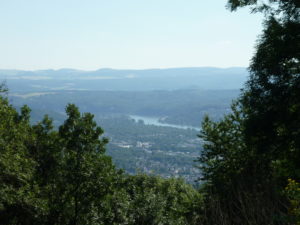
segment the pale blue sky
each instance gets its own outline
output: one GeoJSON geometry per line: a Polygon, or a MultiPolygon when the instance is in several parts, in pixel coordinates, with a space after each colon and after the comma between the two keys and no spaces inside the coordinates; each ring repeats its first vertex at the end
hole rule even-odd
{"type": "Polygon", "coordinates": [[[24,69],[28,70],[70,68],[90,70],[101,68],[129,68],[133,69],[154,68],[213,66],[220,67],[247,66],[253,53],[256,39],[262,28],[262,17],[257,14],[250,14],[248,8],[232,13],[225,8],[226,0],[0,0],[0,69],[24,69]]]}

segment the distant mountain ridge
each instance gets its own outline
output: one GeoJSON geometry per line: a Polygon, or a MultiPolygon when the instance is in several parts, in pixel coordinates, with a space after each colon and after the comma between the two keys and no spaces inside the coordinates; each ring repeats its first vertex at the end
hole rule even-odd
{"type": "Polygon", "coordinates": [[[63,79],[70,78],[74,79],[79,78],[83,78],[90,75],[99,76],[105,75],[107,76],[116,75],[120,77],[133,73],[135,74],[147,76],[164,74],[165,75],[203,75],[207,73],[212,74],[221,74],[225,73],[238,74],[245,73],[247,68],[241,67],[220,68],[214,67],[184,67],[182,68],[177,68],[155,69],[116,69],[104,68],[90,71],[86,70],[82,70],[72,69],[67,68],[55,70],[54,69],[40,70],[0,70],[0,78],[5,78],[7,79],[16,78],[28,75],[35,76],[50,76],[53,78],[63,79]],[[66,77],[58,77],[63,74],[66,77]]]}
{"type": "Polygon", "coordinates": [[[27,71],[23,70],[0,70],[0,80],[6,80],[9,86],[14,90],[22,84],[24,91],[32,90],[37,91],[46,91],[58,89],[63,90],[128,90],[132,91],[147,90],[164,90],[187,89],[240,89],[245,81],[248,75],[247,69],[242,67],[223,68],[207,67],[189,67],[187,68],[150,69],[136,70],[127,69],[123,70],[105,68],[93,71],[88,71],[72,69],[46,70],[27,71]]]}

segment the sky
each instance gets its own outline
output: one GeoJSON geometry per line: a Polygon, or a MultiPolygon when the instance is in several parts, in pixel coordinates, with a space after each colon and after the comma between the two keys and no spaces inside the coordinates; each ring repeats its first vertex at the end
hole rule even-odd
{"type": "Polygon", "coordinates": [[[17,69],[30,70],[70,68],[86,70],[95,70],[100,68],[133,69],[212,66],[214,67],[247,67],[254,52],[255,42],[262,29],[262,16],[258,14],[250,14],[249,9],[243,9],[236,12],[231,12],[225,8],[226,0],[70,0],[0,0],[0,69],[17,69]]]}

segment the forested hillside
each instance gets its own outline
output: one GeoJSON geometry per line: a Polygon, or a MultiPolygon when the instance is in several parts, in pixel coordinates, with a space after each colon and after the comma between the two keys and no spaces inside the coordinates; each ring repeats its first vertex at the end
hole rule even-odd
{"type": "Polygon", "coordinates": [[[55,119],[60,119],[64,112],[65,105],[70,102],[74,103],[79,106],[82,110],[90,112],[98,116],[127,115],[136,115],[162,118],[167,123],[200,127],[202,118],[205,114],[209,114],[215,119],[221,118],[223,114],[230,111],[230,104],[232,100],[237,97],[239,93],[239,89],[231,90],[188,90],[177,90],[169,91],[165,90],[145,91],[58,91],[48,92],[44,90],[41,92],[16,92],[10,91],[9,98],[13,104],[17,107],[27,104],[33,109],[37,111],[33,120],[41,119],[42,115],[48,112],[52,112],[55,119]],[[40,112],[39,116],[36,114],[40,112]]]}

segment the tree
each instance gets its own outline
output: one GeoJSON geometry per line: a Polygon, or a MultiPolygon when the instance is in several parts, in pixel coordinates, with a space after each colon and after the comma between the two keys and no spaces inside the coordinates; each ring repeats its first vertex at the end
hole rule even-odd
{"type": "Polygon", "coordinates": [[[249,159],[250,155],[245,144],[243,133],[244,131],[242,114],[239,110],[237,104],[232,104],[232,113],[224,117],[221,121],[217,122],[212,121],[207,115],[202,122],[202,129],[199,137],[204,139],[205,141],[199,162],[201,163],[200,167],[202,174],[202,179],[209,182],[210,185],[218,189],[226,194],[235,185],[233,181],[237,175],[242,173],[246,162],[249,159]]]}
{"type": "Polygon", "coordinates": [[[6,225],[31,225],[40,224],[45,225],[112,224],[158,224],[173,225],[198,224],[201,218],[202,204],[202,195],[191,186],[178,179],[165,179],[155,176],[139,175],[133,176],[124,174],[122,170],[115,169],[110,157],[105,155],[105,146],[108,140],[102,137],[103,131],[96,123],[92,114],[86,113],[81,114],[75,105],[69,104],[66,108],[67,118],[58,130],[53,127],[52,120],[46,115],[41,121],[34,125],[30,125],[30,110],[26,105],[20,109],[20,113],[10,105],[5,97],[0,97],[0,223],[6,225]]]}
{"type": "Polygon", "coordinates": [[[128,224],[137,225],[159,224],[164,225],[177,225],[198,224],[201,216],[202,199],[202,195],[190,185],[185,183],[182,179],[166,179],[156,176],[151,176],[143,174],[140,174],[126,177],[121,185],[122,189],[126,192],[129,204],[126,211],[127,216],[126,217],[130,219],[128,224]]]}
{"type": "Polygon", "coordinates": [[[250,73],[250,78],[233,108],[233,113],[218,122],[213,122],[208,119],[204,120],[201,137],[205,140],[204,151],[199,158],[204,174],[204,179],[212,185],[206,185],[220,200],[221,208],[228,213],[232,224],[238,224],[252,216],[239,211],[240,216],[236,216],[232,213],[242,208],[247,199],[258,199],[263,205],[248,205],[247,211],[257,208],[255,217],[265,210],[267,216],[260,214],[260,218],[253,218],[251,224],[274,224],[273,216],[285,211],[281,204],[284,200],[280,193],[287,181],[288,176],[299,181],[300,175],[300,97],[300,4],[299,0],[274,0],[270,1],[244,0],[228,0],[228,6],[232,11],[240,7],[250,6],[253,12],[265,12],[265,17],[263,33],[259,39],[256,48],[256,52],[252,59],[249,69],[250,73]],[[232,221],[234,217],[242,219],[239,221],[232,221]],[[275,206],[274,212],[270,211],[271,206],[275,206]],[[264,220],[270,217],[273,220],[264,220]]]}
{"type": "Polygon", "coordinates": [[[270,16],[265,23],[265,28],[257,46],[257,51],[250,66],[251,77],[247,84],[243,95],[241,99],[247,113],[246,129],[247,141],[254,146],[258,152],[269,156],[269,163],[280,160],[280,162],[285,168],[285,179],[287,175],[299,180],[300,178],[300,134],[299,130],[300,120],[300,88],[300,29],[299,4],[297,11],[289,15],[291,8],[288,12],[284,12],[282,17],[270,16]]]}
{"type": "Polygon", "coordinates": [[[246,85],[240,100],[246,114],[245,127],[246,140],[248,145],[252,145],[261,156],[268,159],[268,163],[278,167],[286,183],[286,177],[290,176],[298,180],[300,179],[300,133],[299,129],[300,121],[300,44],[300,2],[297,0],[281,0],[265,1],[264,4],[259,4],[259,1],[240,1],[230,0],[229,7],[233,10],[248,5],[252,6],[254,11],[263,11],[266,15],[263,32],[257,44],[256,51],[250,66],[250,78],[246,85]]]}
{"type": "Polygon", "coordinates": [[[0,218],[1,224],[33,224],[34,218],[35,218],[44,213],[44,201],[38,197],[39,189],[34,179],[34,170],[36,163],[30,156],[27,146],[27,144],[33,140],[33,136],[29,122],[29,108],[25,106],[21,108],[21,113],[18,113],[8,102],[7,97],[0,96],[0,218]]]}
{"type": "Polygon", "coordinates": [[[48,184],[47,190],[49,198],[49,203],[50,213],[48,216],[48,223],[53,224],[67,224],[71,225],[84,224],[101,223],[101,221],[96,221],[105,213],[103,203],[105,196],[113,191],[113,185],[117,177],[116,172],[110,157],[105,155],[105,144],[109,141],[105,138],[99,139],[104,131],[94,122],[92,114],[88,113],[81,115],[77,107],[73,104],[69,104],[66,109],[68,117],[62,126],[60,126],[57,134],[52,134],[48,131],[51,126],[46,116],[43,123],[35,127],[39,136],[40,144],[47,139],[41,137],[42,133],[51,140],[49,147],[49,141],[44,142],[43,150],[46,157],[41,157],[42,161],[40,164],[43,167],[50,165],[54,170],[46,180],[48,184]],[[46,153],[50,151],[50,154],[46,153]]]}

